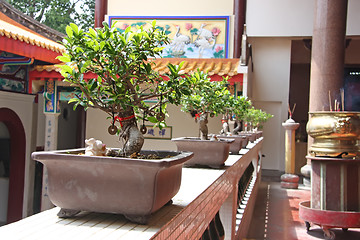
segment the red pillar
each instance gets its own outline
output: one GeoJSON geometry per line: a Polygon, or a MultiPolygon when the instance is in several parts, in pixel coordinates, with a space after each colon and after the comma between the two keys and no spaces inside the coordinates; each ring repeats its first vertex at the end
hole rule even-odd
{"type": "Polygon", "coordinates": [[[243,34],[245,21],[246,15],[245,17],[246,11],[246,1],[244,0],[235,0],[234,3],[235,27],[234,25],[234,52],[233,57],[236,58],[240,58],[241,54],[242,34],[243,34]]]}
{"type": "Polygon", "coordinates": [[[329,90],[332,98],[332,104],[334,104],[334,96],[335,94],[339,95],[340,88],[343,86],[343,74],[344,66],[345,44],[346,24],[348,0],[315,0],[315,11],[312,44],[311,76],[310,85],[310,95],[309,112],[314,111],[329,110],[329,90]]]}
{"type": "Polygon", "coordinates": [[[108,0],[96,0],[95,3],[95,28],[101,27],[103,26],[102,23],[105,19],[104,18],[107,13],[108,0]]]}

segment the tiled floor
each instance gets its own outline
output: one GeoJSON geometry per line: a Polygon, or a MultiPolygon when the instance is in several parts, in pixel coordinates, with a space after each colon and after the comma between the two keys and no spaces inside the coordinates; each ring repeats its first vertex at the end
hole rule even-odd
{"type": "MultiPolygon", "coordinates": [[[[299,189],[284,189],[280,187],[280,182],[263,181],[260,185],[254,212],[253,218],[247,239],[266,240],[293,240],[297,239],[306,240],[314,240],[325,239],[322,229],[316,225],[311,225],[310,230],[307,232],[305,224],[303,220],[299,219],[298,211],[300,202],[310,200],[310,189],[300,185],[299,189]]],[[[360,228],[353,228],[344,233],[341,229],[331,229],[335,234],[337,240],[360,240],[360,228]]]]}

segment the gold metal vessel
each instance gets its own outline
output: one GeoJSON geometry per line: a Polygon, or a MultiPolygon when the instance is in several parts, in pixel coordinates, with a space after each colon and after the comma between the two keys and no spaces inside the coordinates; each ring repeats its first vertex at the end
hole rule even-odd
{"type": "Polygon", "coordinates": [[[309,120],[306,127],[307,133],[315,139],[309,150],[310,155],[317,156],[341,157],[348,158],[360,157],[360,148],[359,144],[360,136],[360,112],[353,112],[341,111],[337,112],[333,111],[321,111],[317,112],[309,112],[309,120]]]}

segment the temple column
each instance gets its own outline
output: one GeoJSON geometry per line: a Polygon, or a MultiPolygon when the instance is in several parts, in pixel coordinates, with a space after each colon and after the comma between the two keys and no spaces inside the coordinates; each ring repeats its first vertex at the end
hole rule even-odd
{"type": "MultiPolygon", "coordinates": [[[[348,0],[316,0],[315,2],[312,44],[311,66],[310,83],[309,112],[326,110],[330,110],[330,106],[334,104],[335,98],[339,100],[340,90],[343,85],[343,79],[346,37],[346,27],[348,0]]],[[[311,169],[309,159],[307,163],[301,170],[303,174],[309,175],[311,169]]],[[[308,140],[308,150],[314,141],[309,135],[308,140]]]]}
{"type": "Polygon", "coordinates": [[[95,0],[95,14],[94,18],[95,22],[94,27],[97,28],[104,26],[102,24],[102,23],[105,19],[104,18],[107,13],[108,0],[95,0]]]}
{"type": "Polygon", "coordinates": [[[344,58],[345,54],[345,41],[347,12],[348,0],[315,0],[315,11],[313,31],[312,46],[311,71],[310,82],[310,95],[309,110],[310,112],[314,111],[329,110],[329,91],[331,98],[332,105],[334,103],[335,95],[339,96],[340,89],[343,85],[344,58]]]}
{"type": "MultiPolygon", "coordinates": [[[[45,142],[44,151],[57,150],[58,130],[58,118],[60,114],[59,97],[57,86],[57,80],[48,80],[45,82],[44,93],[44,103],[45,125],[45,142]]],[[[54,207],[49,198],[47,190],[48,186],[48,179],[47,170],[44,166],[43,171],[42,191],[41,204],[41,211],[43,211],[54,207]]]]}

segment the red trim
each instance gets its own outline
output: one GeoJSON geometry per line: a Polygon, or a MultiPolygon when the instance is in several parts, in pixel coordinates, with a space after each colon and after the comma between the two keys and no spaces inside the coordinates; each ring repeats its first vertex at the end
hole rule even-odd
{"type": "MultiPolygon", "coordinates": [[[[49,79],[58,80],[60,81],[64,79],[60,73],[56,71],[53,70],[49,72],[45,70],[39,71],[35,70],[31,70],[29,74],[29,93],[32,93],[32,82],[35,80],[39,80],[44,81],[49,79]]],[[[236,75],[229,78],[228,82],[232,85],[236,83],[244,84],[243,83],[243,73],[242,75],[241,73],[236,75]]],[[[84,79],[88,79],[97,78],[97,75],[91,72],[89,72],[84,75],[84,79]]],[[[224,77],[217,75],[212,75],[211,77],[210,75],[211,81],[222,81],[224,77]]],[[[164,79],[163,80],[167,81],[169,78],[166,76],[160,76],[164,79]]]]}
{"type": "Polygon", "coordinates": [[[0,36],[0,51],[4,51],[27,57],[51,63],[59,63],[61,62],[55,58],[60,55],[62,55],[61,54],[48,49],[29,44],[28,43],[19,41],[12,38],[9,38],[5,36],[0,36]]]}
{"type": "MultiPolygon", "coordinates": [[[[243,74],[241,73],[238,74],[233,76],[229,76],[228,82],[232,85],[236,83],[244,84],[243,83],[243,74]]],[[[212,75],[211,77],[210,75],[211,81],[222,81],[223,79],[223,77],[227,77],[227,75],[222,76],[218,75],[212,75]]]]}
{"type": "MultiPolygon", "coordinates": [[[[49,72],[45,70],[41,71],[33,70],[29,72],[29,93],[32,93],[32,82],[35,80],[39,80],[43,81],[51,79],[54,80],[62,81],[64,79],[62,75],[58,72],[53,70],[49,72]]],[[[97,75],[91,72],[89,72],[84,75],[84,79],[88,79],[97,78],[97,75]]]]}
{"type": "Polygon", "coordinates": [[[18,116],[13,110],[6,108],[0,108],[0,122],[4,122],[8,129],[9,130],[11,143],[10,148],[10,157],[11,155],[10,164],[9,189],[8,204],[7,223],[15,222],[16,221],[22,219],[23,203],[24,187],[25,165],[25,152],[26,146],[25,131],[21,120],[18,116]]]}

